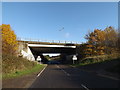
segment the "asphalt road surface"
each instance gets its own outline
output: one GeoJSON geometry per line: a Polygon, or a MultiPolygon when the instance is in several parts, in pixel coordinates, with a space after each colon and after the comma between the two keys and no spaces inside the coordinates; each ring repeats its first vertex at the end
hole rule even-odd
{"type": "Polygon", "coordinates": [[[119,86],[119,81],[117,80],[109,79],[111,78],[102,77],[92,73],[83,71],[80,69],[72,67],[65,65],[48,65],[43,71],[42,73],[38,74],[37,78],[33,84],[32,84],[30,88],[82,88],[86,90],[89,90],[91,88],[118,88],[119,86]]]}

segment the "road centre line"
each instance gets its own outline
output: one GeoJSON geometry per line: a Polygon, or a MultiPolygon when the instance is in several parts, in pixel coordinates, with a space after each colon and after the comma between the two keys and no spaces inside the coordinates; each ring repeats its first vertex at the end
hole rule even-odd
{"type": "Polygon", "coordinates": [[[37,77],[40,76],[47,66],[45,66],[41,72],[37,75],[37,77]]]}
{"type": "Polygon", "coordinates": [[[66,70],[60,69],[68,76],[70,76],[70,74],[65,71],[66,70]]]}
{"type": "Polygon", "coordinates": [[[85,85],[81,84],[81,86],[87,90],[89,90],[85,85]]]}
{"type": "MultiPolygon", "coordinates": [[[[67,73],[67,76],[70,76],[70,74],[68,73],[57,65],[56,66],[62,70],[66,75],[67,73]]],[[[90,89],[85,86],[86,85],[81,84],[81,86],[87,90],[88,90],[90,89]]]]}
{"type": "Polygon", "coordinates": [[[55,65],[59,68],[61,68],[57,65],[55,65]]]}
{"type": "Polygon", "coordinates": [[[62,70],[67,76],[70,76],[70,74],[68,73],[57,65],[56,66],[62,70]]]}

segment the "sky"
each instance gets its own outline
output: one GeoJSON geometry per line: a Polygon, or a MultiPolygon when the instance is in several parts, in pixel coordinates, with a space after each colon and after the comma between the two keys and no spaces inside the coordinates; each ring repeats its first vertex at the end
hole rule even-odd
{"type": "Polygon", "coordinates": [[[112,26],[117,29],[118,27],[118,3],[116,2],[15,2],[3,2],[2,5],[2,23],[5,24],[10,24],[12,29],[13,30],[14,30],[17,36],[17,37],[26,38],[38,39],[47,40],[64,40],[69,41],[86,42],[85,35],[89,32],[87,31],[92,31],[95,29],[100,29],[104,30],[107,26],[112,26]]]}

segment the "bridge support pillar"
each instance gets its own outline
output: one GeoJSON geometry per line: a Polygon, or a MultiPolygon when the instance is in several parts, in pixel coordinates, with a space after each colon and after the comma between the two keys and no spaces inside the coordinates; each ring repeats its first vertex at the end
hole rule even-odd
{"type": "Polygon", "coordinates": [[[36,55],[34,55],[35,61],[36,61],[38,56],[36,55]]]}

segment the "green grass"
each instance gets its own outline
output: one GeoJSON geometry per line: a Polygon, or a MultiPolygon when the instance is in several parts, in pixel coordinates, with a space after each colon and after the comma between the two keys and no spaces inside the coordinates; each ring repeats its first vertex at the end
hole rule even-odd
{"type": "Polygon", "coordinates": [[[89,61],[88,59],[88,61],[79,63],[80,66],[88,65],[93,64],[101,63],[105,63],[115,60],[120,60],[120,58],[116,59],[110,59],[102,61],[95,62],[93,59],[93,61],[89,61]]]}
{"type": "Polygon", "coordinates": [[[110,55],[103,55],[99,56],[87,57],[81,60],[80,63],[72,65],[73,66],[83,66],[92,64],[101,63],[107,62],[118,59],[119,60],[120,59],[120,55],[116,54],[112,54],[110,55]]]}
{"type": "Polygon", "coordinates": [[[31,61],[24,58],[15,56],[13,55],[3,54],[2,57],[2,77],[3,79],[12,78],[20,76],[29,74],[35,72],[40,71],[40,69],[41,69],[46,65],[41,65],[34,61],[31,61]]]}
{"type": "Polygon", "coordinates": [[[37,65],[32,68],[33,69],[28,69],[17,71],[13,73],[14,72],[10,73],[6,73],[2,75],[2,78],[5,79],[13,78],[25,75],[31,74],[37,72],[41,70],[46,66],[42,64],[40,65],[41,64],[37,64],[37,65]]]}
{"type": "MultiPolygon", "coordinates": [[[[97,56],[99,57],[95,57],[85,58],[84,60],[77,64],[71,65],[72,66],[77,67],[86,66],[84,67],[88,66],[92,67],[91,66],[96,66],[97,69],[100,65],[108,65],[108,67],[104,68],[100,68],[103,69],[108,72],[115,73],[120,73],[119,70],[120,72],[119,66],[120,68],[120,57],[106,56],[107,57],[103,56],[105,57],[101,56],[97,56]]],[[[96,67],[92,68],[94,69],[96,67]]]]}
{"type": "Polygon", "coordinates": [[[84,58],[80,63],[80,65],[85,65],[92,64],[105,62],[113,60],[120,59],[120,55],[116,54],[112,54],[110,55],[103,55],[90,57],[84,58]]]}

